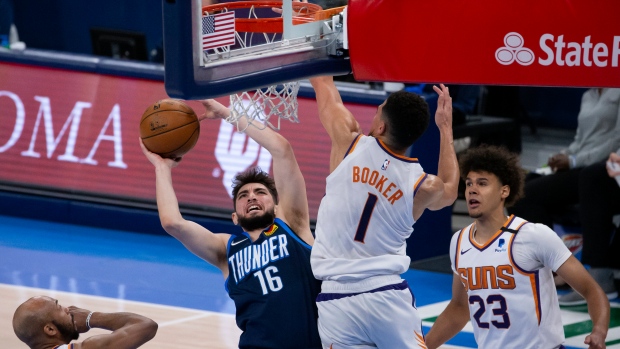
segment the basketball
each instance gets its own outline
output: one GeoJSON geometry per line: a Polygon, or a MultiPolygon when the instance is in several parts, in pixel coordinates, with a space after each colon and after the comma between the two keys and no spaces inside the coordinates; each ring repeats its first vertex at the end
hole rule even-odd
{"type": "Polygon", "coordinates": [[[177,158],[182,156],[192,149],[196,143],[198,139],[200,131],[200,124],[196,115],[192,108],[180,100],[168,99],[164,99],[155,103],[146,109],[142,116],[140,123],[140,136],[146,148],[152,152],[160,155],[165,158],[177,158]]]}

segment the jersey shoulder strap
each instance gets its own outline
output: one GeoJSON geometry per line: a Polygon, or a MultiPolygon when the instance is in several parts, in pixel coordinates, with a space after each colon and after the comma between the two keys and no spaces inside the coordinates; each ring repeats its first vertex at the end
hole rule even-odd
{"type": "Polygon", "coordinates": [[[518,232],[528,221],[525,220],[519,217],[515,216],[513,220],[511,222],[507,227],[502,227],[499,229],[503,232],[506,232],[514,234],[517,234],[518,232]]]}

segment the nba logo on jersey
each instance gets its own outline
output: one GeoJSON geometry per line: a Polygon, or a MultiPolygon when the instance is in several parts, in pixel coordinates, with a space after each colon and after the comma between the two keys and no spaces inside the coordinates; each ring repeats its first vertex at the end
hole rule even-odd
{"type": "Polygon", "coordinates": [[[505,239],[501,238],[498,242],[498,248],[495,249],[495,252],[502,252],[506,251],[505,244],[505,239]]]}
{"type": "Polygon", "coordinates": [[[389,159],[385,159],[385,160],[382,166],[381,165],[381,170],[387,170],[388,167],[390,163],[389,159]]]}

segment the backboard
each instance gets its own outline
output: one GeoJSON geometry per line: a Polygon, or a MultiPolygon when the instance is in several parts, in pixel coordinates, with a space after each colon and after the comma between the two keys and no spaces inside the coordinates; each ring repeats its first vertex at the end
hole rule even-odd
{"type": "Polygon", "coordinates": [[[205,6],[201,0],[176,1],[163,0],[165,75],[165,85],[167,94],[172,98],[195,99],[211,98],[301,79],[321,74],[338,75],[350,73],[345,30],[346,8],[323,10],[317,5],[286,0],[282,1],[237,1],[223,2],[213,1],[205,6]]]}

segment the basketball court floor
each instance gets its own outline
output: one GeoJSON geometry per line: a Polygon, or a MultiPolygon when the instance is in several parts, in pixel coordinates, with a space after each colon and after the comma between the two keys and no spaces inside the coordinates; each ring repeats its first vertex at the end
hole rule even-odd
{"type": "MultiPolygon", "coordinates": [[[[24,219],[0,215],[0,343],[7,348],[26,348],[13,333],[11,323],[13,312],[19,304],[34,295],[46,295],[56,298],[65,306],[74,305],[92,310],[105,312],[128,311],[145,315],[159,323],[159,330],[155,338],[143,347],[152,349],[235,348],[240,332],[234,323],[234,305],[225,292],[223,279],[217,269],[189,253],[179,242],[168,236],[149,235],[24,219]]],[[[412,288],[427,331],[450,299],[452,275],[416,270],[411,270],[404,275],[412,288]]],[[[562,308],[567,348],[587,348],[582,342],[592,326],[585,307],[562,308]]],[[[620,300],[612,300],[611,324],[607,341],[607,348],[620,349],[620,300]]],[[[471,326],[467,327],[444,348],[476,348],[471,326]]],[[[93,330],[85,335],[99,334],[104,331],[93,330]]]]}

